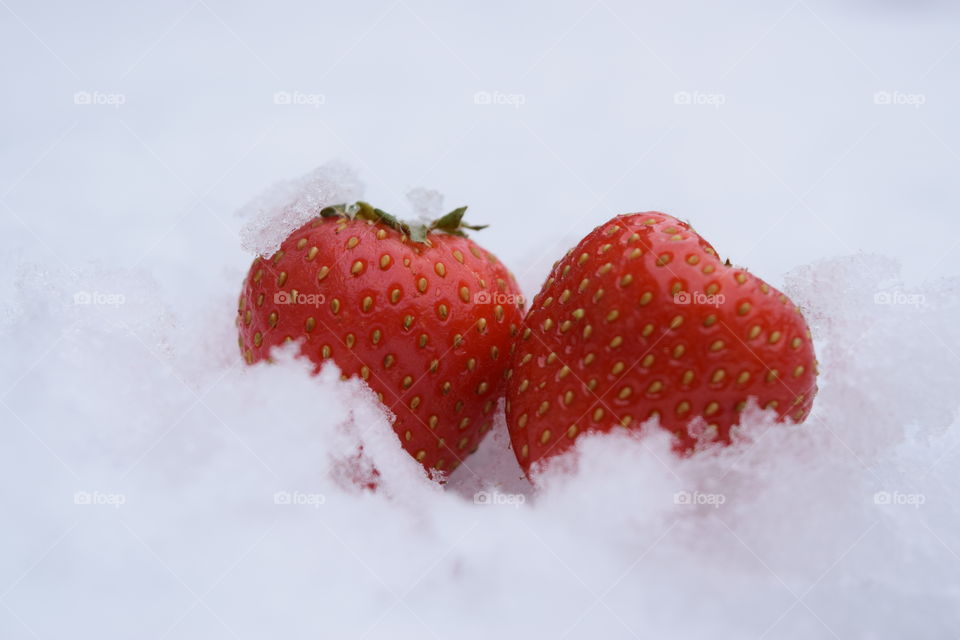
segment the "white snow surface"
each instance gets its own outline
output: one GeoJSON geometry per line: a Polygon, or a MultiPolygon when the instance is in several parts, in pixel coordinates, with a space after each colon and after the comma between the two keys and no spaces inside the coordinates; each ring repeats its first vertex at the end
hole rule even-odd
{"type": "Polygon", "coordinates": [[[764,2],[724,3],[580,2],[448,5],[417,2],[349,3],[43,3],[1,2],[0,210],[0,639],[252,638],[957,638],[960,628],[960,271],[955,258],[960,198],[954,186],[960,147],[957,28],[960,8],[947,2],[764,2]],[[341,381],[332,365],[316,377],[288,350],[274,364],[246,367],[239,358],[233,322],[239,288],[254,253],[268,253],[319,206],[362,198],[403,217],[431,217],[466,204],[470,223],[492,225],[473,237],[511,267],[530,298],[555,260],[589,230],[618,213],[656,208],[689,220],[723,254],[784,290],[806,311],[820,363],[820,392],[803,426],[778,425],[756,407],[747,412],[741,443],[679,459],[659,431],[581,438],[575,451],[528,483],[509,450],[503,419],[445,487],[430,480],[398,445],[383,410],[359,380],[341,381]],[[359,444],[382,475],[378,492],[361,491],[348,477],[359,444]]]}
{"type": "MultiPolygon", "coordinates": [[[[2,333],[17,357],[2,359],[2,379],[12,392],[5,396],[1,459],[5,513],[3,574],[22,577],[5,599],[16,616],[5,621],[4,638],[22,635],[21,618],[41,637],[58,637],[70,628],[96,629],[100,637],[444,637],[528,633],[541,637],[727,637],[819,637],[905,637],[921,626],[932,637],[945,636],[960,623],[956,481],[960,469],[956,354],[960,349],[957,279],[916,290],[896,284],[898,265],[887,258],[864,256],[826,260],[795,269],[787,278],[786,291],[805,308],[813,329],[823,374],[814,412],[804,426],[779,426],[757,408],[747,415],[743,442],[680,460],[661,432],[582,438],[576,451],[548,468],[533,486],[523,478],[509,448],[503,420],[444,488],[429,479],[398,445],[385,412],[360,380],[341,381],[333,365],[314,378],[289,349],[272,365],[243,366],[237,354],[232,320],[234,290],[213,291],[202,305],[183,311],[146,276],[94,268],[77,273],[23,265],[2,333]],[[346,477],[359,444],[382,475],[378,492],[361,491],[346,477]],[[877,292],[922,300],[922,304],[875,304],[877,292]],[[92,304],[75,304],[76,291],[96,292],[92,304]],[[122,303],[103,296],[122,291],[122,303]]],[[[338,169],[319,169],[292,200],[311,203],[338,169]]],[[[288,209],[289,192],[259,200],[267,220],[288,209]]]]}

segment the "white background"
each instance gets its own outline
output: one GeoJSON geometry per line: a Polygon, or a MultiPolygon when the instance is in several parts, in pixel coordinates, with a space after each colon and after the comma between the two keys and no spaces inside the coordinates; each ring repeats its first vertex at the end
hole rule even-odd
{"type": "Polygon", "coordinates": [[[880,2],[614,3],[363,3],[21,3],[3,0],[3,80],[3,246],[31,243],[49,259],[79,260],[94,256],[121,267],[136,264],[165,271],[210,247],[234,247],[230,213],[264,187],[337,157],[359,167],[371,198],[383,208],[403,212],[405,191],[419,185],[446,193],[449,206],[469,204],[474,219],[495,224],[482,241],[514,261],[525,287],[535,288],[564,245],[615,213],[659,208],[689,220],[725,254],[773,279],[811,258],[863,251],[896,256],[915,279],[959,272],[947,257],[954,244],[957,196],[951,185],[960,145],[956,123],[957,9],[950,2],[880,2]],[[123,94],[122,107],[77,106],[72,97],[79,91],[123,94]],[[273,104],[277,91],[322,95],[323,106],[273,104]],[[877,91],[922,95],[923,106],[874,104],[877,91]],[[676,92],[720,94],[723,106],[674,104],[676,92]],[[523,106],[474,104],[477,91],[520,95],[523,106]]]}

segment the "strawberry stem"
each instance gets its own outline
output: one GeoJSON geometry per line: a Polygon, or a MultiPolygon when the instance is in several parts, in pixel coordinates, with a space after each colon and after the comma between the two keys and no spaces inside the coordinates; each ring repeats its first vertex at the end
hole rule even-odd
{"type": "Polygon", "coordinates": [[[398,231],[413,241],[429,245],[428,234],[434,231],[438,231],[466,238],[465,230],[482,230],[489,225],[474,225],[466,224],[463,220],[467,207],[460,207],[428,223],[408,223],[394,216],[363,201],[359,201],[352,204],[341,204],[325,207],[320,212],[320,216],[327,218],[336,217],[367,220],[382,224],[398,231]]]}

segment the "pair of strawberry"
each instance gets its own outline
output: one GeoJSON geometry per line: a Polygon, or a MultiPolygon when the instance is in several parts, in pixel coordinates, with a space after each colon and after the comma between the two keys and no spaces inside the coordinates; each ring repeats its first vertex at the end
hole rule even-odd
{"type": "Polygon", "coordinates": [[[803,421],[810,409],[816,389],[816,365],[809,332],[801,313],[784,295],[746,271],[721,261],[714,249],[684,222],[658,212],[621,215],[597,228],[557,262],[526,316],[518,285],[505,266],[467,237],[464,210],[458,209],[430,224],[410,225],[365,203],[324,208],[317,217],[293,232],[272,256],[255,259],[244,283],[238,307],[239,349],[248,364],[267,358],[272,347],[287,341],[300,341],[300,351],[319,367],[332,359],[347,377],[359,374],[396,416],[394,428],[403,447],[428,469],[451,472],[474,450],[491,426],[498,399],[506,392],[506,414],[515,455],[523,468],[568,449],[582,432],[638,427],[652,418],[675,434],[678,450],[688,450],[703,441],[729,442],[732,428],[751,397],[784,420],[803,421]]]}

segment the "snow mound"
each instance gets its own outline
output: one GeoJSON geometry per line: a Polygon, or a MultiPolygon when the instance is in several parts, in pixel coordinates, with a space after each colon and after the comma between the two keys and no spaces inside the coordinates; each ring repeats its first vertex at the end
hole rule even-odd
{"type": "MultiPolygon", "coordinates": [[[[538,475],[536,488],[522,477],[509,449],[502,416],[478,452],[441,488],[397,444],[386,414],[360,380],[342,381],[332,365],[315,378],[291,350],[277,352],[277,363],[243,366],[234,341],[234,291],[211,291],[185,306],[181,293],[162,291],[144,274],[88,269],[76,274],[24,266],[0,331],[9,355],[0,360],[0,464],[6,524],[2,532],[0,637],[151,637],[182,638],[247,637],[488,638],[492,636],[728,638],[945,637],[960,625],[960,523],[955,490],[960,464],[957,382],[959,283],[951,280],[909,290],[899,282],[896,262],[862,255],[799,267],[787,278],[786,289],[808,313],[821,363],[820,392],[809,420],[802,426],[778,425],[756,407],[747,412],[741,443],[682,459],[673,455],[663,432],[584,437],[575,451],[538,475]],[[363,489],[352,463],[359,446],[381,475],[376,493],[363,489]]],[[[277,193],[282,206],[256,205],[268,215],[247,229],[245,244],[267,253],[278,239],[265,230],[279,219],[291,226],[322,203],[356,198],[358,182],[334,189],[330,169],[322,169],[277,193]]]]}
{"type": "Polygon", "coordinates": [[[418,219],[425,221],[431,221],[439,217],[445,213],[444,208],[444,196],[438,191],[421,187],[417,187],[410,190],[406,195],[407,199],[411,206],[414,216],[418,219]]]}
{"type": "Polygon", "coordinates": [[[362,197],[365,188],[355,169],[343,163],[333,162],[321,166],[298,178],[278,182],[240,210],[237,214],[247,221],[241,231],[241,245],[248,252],[263,256],[274,253],[289,233],[317,215],[320,209],[331,205],[354,202],[362,197]]]}

